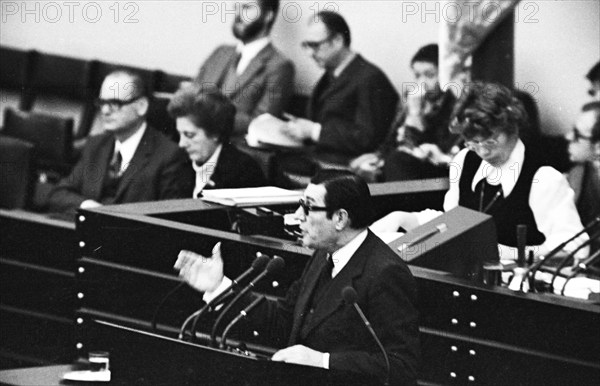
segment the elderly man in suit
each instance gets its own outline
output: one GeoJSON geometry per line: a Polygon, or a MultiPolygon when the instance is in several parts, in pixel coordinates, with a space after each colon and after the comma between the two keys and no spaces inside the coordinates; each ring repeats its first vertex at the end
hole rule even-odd
{"type": "MultiPolygon", "coordinates": [[[[389,357],[390,367],[390,384],[415,385],[419,356],[419,343],[416,304],[416,283],[405,263],[382,241],[367,229],[370,220],[371,210],[369,189],[364,180],[347,172],[325,170],[316,176],[307,188],[295,214],[300,222],[303,244],[316,250],[298,281],[292,284],[284,300],[267,302],[251,319],[253,325],[272,338],[275,345],[285,347],[274,354],[272,360],[365,374],[386,380],[387,372],[384,357],[352,305],[342,301],[342,289],[351,285],[357,292],[357,302],[365,312],[389,357]]],[[[188,251],[181,251],[175,265],[183,279],[196,289],[204,292],[205,301],[213,298],[232,281],[223,276],[223,262],[219,251],[211,259],[188,251]]]]}
{"type": "Polygon", "coordinates": [[[236,14],[233,26],[233,34],[239,41],[238,46],[223,45],[218,47],[203,64],[195,80],[200,86],[217,87],[232,100],[237,110],[235,118],[234,135],[241,136],[245,134],[252,119],[266,112],[279,117],[288,106],[294,89],[294,65],[274,47],[268,35],[275,22],[279,7],[279,0],[259,0],[257,1],[236,1],[236,14]]]}
{"type": "Polygon", "coordinates": [[[193,197],[199,197],[203,189],[212,189],[254,187],[266,185],[266,180],[258,163],[248,155],[240,151],[228,142],[233,129],[236,108],[229,99],[216,90],[201,90],[194,87],[178,90],[167,107],[169,112],[176,120],[177,129],[180,135],[179,146],[187,152],[196,175],[196,180],[193,197]]]}
{"type": "Polygon", "coordinates": [[[96,101],[105,133],[90,138],[84,149],[81,157],[69,176],[60,181],[49,194],[48,203],[51,212],[73,212],[78,208],[90,208],[102,205],[189,197],[192,191],[193,173],[185,155],[175,144],[145,123],[149,104],[146,85],[138,74],[128,70],[116,70],[106,77],[101,87],[100,98],[96,101]]]}
{"type": "Polygon", "coordinates": [[[303,47],[310,51],[311,56],[319,66],[325,69],[325,73],[316,85],[309,102],[307,114],[308,119],[290,117],[286,131],[291,137],[316,143],[317,147],[317,156],[336,163],[347,163],[350,159],[365,153],[374,151],[383,140],[394,118],[399,96],[389,80],[381,70],[350,49],[351,38],[349,27],[343,17],[333,12],[323,11],[309,22],[306,40],[302,43],[303,47]]]}

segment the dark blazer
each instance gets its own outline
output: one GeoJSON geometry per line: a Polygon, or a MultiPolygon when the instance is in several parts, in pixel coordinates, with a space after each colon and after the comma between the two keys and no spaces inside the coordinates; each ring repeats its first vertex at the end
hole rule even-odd
{"type": "Polygon", "coordinates": [[[230,144],[224,144],[217,162],[217,165],[209,183],[203,189],[213,189],[236,188],[266,186],[267,182],[259,165],[253,158],[239,150],[230,144]]]}
{"type": "Polygon", "coordinates": [[[195,81],[204,86],[217,86],[232,100],[237,110],[235,120],[234,135],[245,135],[250,121],[262,113],[269,113],[278,117],[288,106],[294,91],[294,77],[295,71],[292,62],[281,54],[271,43],[261,50],[241,75],[233,77],[229,82],[225,82],[228,72],[231,68],[236,58],[236,50],[235,46],[220,45],[209,57],[201,67],[195,81]]]}
{"type": "Polygon", "coordinates": [[[310,120],[320,123],[322,128],[316,150],[323,153],[334,152],[349,158],[365,153],[374,151],[384,139],[394,117],[399,98],[398,94],[386,76],[379,68],[357,55],[337,78],[333,80],[329,86],[322,90],[327,75],[322,77],[313,92],[308,105],[307,116],[310,120]]]}
{"type": "MultiPolygon", "coordinates": [[[[191,197],[194,180],[193,170],[186,155],[176,144],[165,137],[153,128],[148,126],[135,152],[130,164],[121,177],[113,204],[191,197]]],[[[69,176],[60,181],[56,187],[50,192],[48,203],[50,210],[63,212],[76,210],[84,200],[91,199],[102,203],[102,187],[107,174],[108,165],[113,152],[115,139],[111,132],[90,137],[83,151],[82,155],[69,176]]]]}
{"type": "Polygon", "coordinates": [[[416,308],[416,283],[406,264],[381,240],[369,231],[367,238],[343,269],[335,277],[315,308],[310,326],[304,329],[305,335],[301,334],[304,318],[309,310],[310,298],[325,263],[325,252],[317,251],[307,265],[301,278],[290,287],[285,299],[278,302],[268,302],[262,318],[253,320],[257,327],[265,333],[272,333],[271,337],[280,347],[302,344],[319,351],[330,353],[330,369],[357,372],[385,379],[385,362],[377,346],[352,305],[344,303],[341,292],[344,287],[352,286],[358,294],[358,302],[389,355],[391,370],[391,385],[413,385],[416,381],[419,358],[418,316],[416,308]]]}

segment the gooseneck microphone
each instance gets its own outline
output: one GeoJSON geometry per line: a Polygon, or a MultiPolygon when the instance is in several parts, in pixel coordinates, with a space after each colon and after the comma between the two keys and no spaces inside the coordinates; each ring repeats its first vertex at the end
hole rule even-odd
{"type": "Polygon", "coordinates": [[[565,281],[561,290],[561,295],[564,295],[565,290],[568,282],[582,271],[585,271],[593,263],[600,258],[600,249],[593,254],[578,264],[568,276],[567,276],[565,281]]]}
{"type": "Polygon", "coordinates": [[[556,270],[553,274],[550,284],[550,290],[552,291],[555,282],[561,271],[567,264],[572,259],[574,259],[575,254],[580,250],[592,243],[595,238],[600,236],[600,231],[581,244],[564,258],[560,262],[556,269],[556,270]]]}
{"type": "Polygon", "coordinates": [[[222,334],[221,341],[219,345],[219,349],[226,349],[226,344],[227,336],[232,327],[236,324],[242,319],[246,317],[253,310],[264,301],[266,300],[266,296],[262,295],[257,298],[249,305],[244,309],[227,325],[222,334]]]}
{"type": "Polygon", "coordinates": [[[354,288],[350,286],[346,286],[342,291],[342,295],[345,302],[353,305],[369,332],[377,344],[384,357],[386,366],[386,376],[384,385],[389,385],[390,373],[390,364],[388,356],[381,342],[377,336],[370,323],[357,303],[358,295],[354,288]]]}
{"type": "Polygon", "coordinates": [[[193,318],[193,323],[191,329],[191,341],[195,341],[195,334],[200,317],[205,313],[213,310],[217,306],[232,296],[240,290],[240,285],[257,272],[262,272],[270,260],[269,256],[261,254],[258,254],[256,259],[253,262],[251,266],[238,277],[232,281],[232,284],[216,297],[199,310],[192,314],[182,325],[180,331],[179,338],[182,339],[184,335],[186,326],[193,318]]]}
{"type": "Polygon", "coordinates": [[[562,250],[567,244],[571,242],[584,233],[591,230],[600,223],[600,215],[587,224],[585,228],[578,232],[573,236],[557,246],[547,254],[544,256],[540,256],[540,260],[536,263],[531,266],[524,275],[529,275],[530,288],[535,292],[534,279],[536,272],[552,257],[562,250]]]}
{"type": "Polygon", "coordinates": [[[212,347],[216,347],[216,336],[218,328],[224,317],[239,300],[247,293],[254,288],[256,284],[270,274],[273,274],[283,269],[285,265],[284,259],[278,256],[274,256],[272,260],[267,265],[264,271],[263,271],[239,292],[227,305],[220,314],[213,325],[210,338],[212,347]]]}
{"type": "Polygon", "coordinates": [[[217,306],[239,291],[240,284],[257,271],[260,272],[264,270],[270,259],[268,256],[259,253],[257,257],[253,262],[250,268],[243,272],[242,274],[232,281],[232,284],[216,297],[199,310],[190,315],[184,322],[180,328],[179,339],[183,339],[187,325],[188,325],[191,320],[194,320],[191,331],[191,341],[195,341],[195,333],[198,322],[202,314],[212,310],[217,306]]]}

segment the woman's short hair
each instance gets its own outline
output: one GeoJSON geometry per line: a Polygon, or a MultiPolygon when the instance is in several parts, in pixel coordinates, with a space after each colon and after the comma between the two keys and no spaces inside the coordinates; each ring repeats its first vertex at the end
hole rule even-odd
{"type": "Polygon", "coordinates": [[[173,118],[186,117],[190,119],[195,126],[204,130],[208,136],[214,137],[218,137],[221,143],[227,143],[233,131],[236,109],[232,102],[217,89],[213,88],[201,87],[197,85],[193,85],[178,90],[173,97],[167,107],[168,112],[173,118]]]}
{"type": "Polygon", "coordinates": [[[496,134],[502,133],[512,136],[518,136],[520,131],[526,130],[528,123],[527,114],[522,104],[513,91],[502,85],[494,83],[474,82],[466,85],[456,103],[452,116],[449,129],[453,133],[462,135],[465,139],[471,139],[476,137],[489,138],[496,134]]]}

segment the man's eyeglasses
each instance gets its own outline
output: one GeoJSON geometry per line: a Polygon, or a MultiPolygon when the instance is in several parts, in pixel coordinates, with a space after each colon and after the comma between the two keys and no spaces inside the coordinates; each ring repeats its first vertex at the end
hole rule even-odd
{"type": "Polygon", "coordinates": [[[582,134],[577,127],[573,127],[568,139],[573,142],[578,142],[582,140],[592,141],[592,136],[587,136],[582,134]]]}
{"type": "Polygon", "coordinates": [[[309,216],[307,215],[312,211],[326,211],[330,209],[326,207],[314,206],[310,204],[306,203],[304,199],[300,199],[299,202],[300,207],[302,208],[305,216],[309,216]]]}
{"type": "Polygon", "coordinates": [[[138,100],[144,96],[141,95],[127,100],[113,99],[96,99],[94,103],[97,108],[102,109],[106,105],[110,111],[115,111],[119,110],[124,106],[132,103],[138,100]]]}
{"type": "Polygon", "coordinates": [[[331,41],[332,37],[328,35],[328,37],[322,40],[318,41],[303,41],[301,44],[302,48],[306,49],[310,49],[314,51],[316,51],[320,49],[322,45],[326,43],[331,41]]]}

